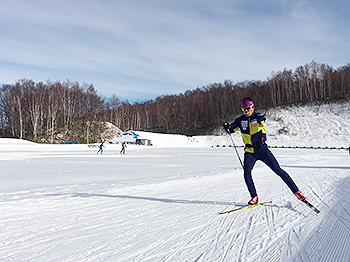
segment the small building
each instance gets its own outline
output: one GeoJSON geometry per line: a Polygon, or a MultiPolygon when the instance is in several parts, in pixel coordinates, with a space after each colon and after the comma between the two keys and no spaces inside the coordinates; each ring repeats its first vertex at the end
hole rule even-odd
{"type": "Polygon", "coordinates": [[[136,144],[141,145],[151,146],[151,140],[147,139],[138,139],[140,138],[136,139],[136,144]]]}

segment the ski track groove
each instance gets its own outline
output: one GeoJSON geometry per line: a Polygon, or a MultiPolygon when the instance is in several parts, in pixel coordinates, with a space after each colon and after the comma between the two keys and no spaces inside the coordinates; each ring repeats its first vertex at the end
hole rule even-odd
{"type": "MultiPolygon", "coordinates": [[[[259,219],[262,215],[253,209],[249,213],[248,224],[245,224],[244,230],[237,233],[238,227],[235,227],[235,232],[232,232],[232,226],[234,222],[239,214],[233,216],[230,223],[225,231],[221,230],[225,224],[226,218],[232,216],[232,214],[225,215],[213,232],[221,232],[216,234],[215,240],[210,243],[209,248],[211,247],[210,256],[205,258],[214,258],[214,252],[220,240],[225,238],[227,234],[232,234],[221,257],[220,261],[225,261],[228,256],[229,251],[233,248],[235,241],[239,243],[238,239],[242,239],[237,261],[245,261],[247,254],[247,243],[250,239],[252,234],[251,232],[254,228],[252,226],[253,222],[257,226],[263,222],[256,224],[259,219]]],[[[262,262],[268,252],[276,254],[274,255],[269,254],[269,261],[278,261],[278,256],[280,253],[277,248],[283,241],[281,240],[282,236],[288,233],[288,229],[284,230],[276,231],[276,224],[273,222],[275,214],[273,213],[274,206],[270,207],[266,206],[263,214],[265,217],[264,222],[267,226],[266,232],[261,232],[262,235],[267,235],[264,242],[257,255],[255,255],[248,261],[256,261],[253,257],[259,257],[262,262]],[[277,240],[271,240],[275,244],[275,248],[265,251],[267,244],[272,237],[272,236],[277,234],[277,240]]],[[[167,261],[176,255],[180,249],[194,241],[196,235],[200,234],[204,230],[204,226],[190,236],[184,244],[180,245],[167,257],[163,261],[167,261]]],[[[300,239],[297,232],[293,229],[293,234],[289,233],[289,240],[284,246],[284,250],[288,250],[287,247],[293,244],[295,249],[300,249],[301,247],[292,243],[299,243],[300,239]]],[[[305,219],[307,216],[300,212],[301,216],[304,220],[301,225],[308,223],[313,218],[305,219]]],[[[198,261],[204,259],[204,255],[209,253],[208,251],[201,253],[195,261],[198,261]]],[[[300,219],[289,222],[288,227],[292,227],[298,224],[300,219]]],[[[309,209],[301,203],[297,202],[299,207],[312,214],[309,209]]],[[[283,252],[286,258],[293,252],[290,248],[287,253],[283,252]]],[[[303,257],[307,257],[307,255],[304,251],[303,257]]]]}
{"type": "Polygon", "coordinates": [[[229,218],[228,216],[224,216],[224,217],[220,219],[220,226],[217,228],[222,229],[226,229],[222,231],[218,230],[214,231],[216,232],[215,240],[213,242],[210,253],[209,258],[214,259],[215,257],[215,251],[220,247],[219,242],[220,239],[223,240],[225,239],[228,233],[229,233],[232,226],[237,217],[237,216],[234,215],[231,220],[228,226],[227,225],[226,227],[224,222],[228,220],[229,218]]]}
{"type": "MultiPolygon", "coordinates": [[[[197,236],[199,236],[204,232],[208,230],[210,230],[210,228],[212,224],[211,222],[217,218],[215,216],[211,218],[205,225],[201,226],[193,232],[190,236],[186,238],[186,240],[181,241],[172,248],[173,250],[168,254],[164,257],[163,257],[161,261],[164,262],[169,261],[173,261],[171,260],[176,254],[180,253],[181,249],[183,249],[183,247],[187,247],[191,245],[191,243],[195,240],[197,236]]],[[[176,237],[179,238],[179,236],[176,237]]]]}
{"type": "Polygon", "coordinates": [[[331,181],[333,186],[331,190],[323,197],[323,201],[326,208],[317,216],[319,220],[315,227],[310,227],[314,233],[309,232],[310,237],[304,239],[302,246],[303,246],[295,256],[292,261],[297,262],[311,261],[312,262],[326,262],[330,261],[345,262],[350,261],[350,231],[348,206],[349,192],[348,183],[342,183],[335,187],[336,183],[331,181]],[[309,255],[305,258],[305,253],[309,255]]]}
{"type": "MultiPolygon", "coordinates": [[[[238,250],[238,256],[237,261],[244,261],[245,259],[246,250],[247,244],[245,243],[249,242],[250,233],[249,235],[252,225],[253,216],[250,215],[245,223],[246,223],[245,226],[241,239],[242,238],[241,244],[238,250]]],[[[248,213],[250,214],[255,210],[251,210],[252,211],[248,213]]]]}
{"type": "Polygon", "coordinates": [[[257,258],[255,257],[258,257],[258,261],[262,261],[264,253],[267,248],[268,244],[272,239],[272,237],[276,232],[275,224],[274,221],[273,216],[273,212],[272,207],[268,207],[264,208],[264,212],[266,220],[267,227],[268,229],[267,236],[266,236],[261,248],[261,252],[252,257],[251,261],[256,261],[257,258]]]}
{"type": "MultiPolygon", "coordinates": [[[[225,244],[223,253],[222,254],[220,260],[220,262],[224,262],[228,253],[229,247],[230,249],[231,244],[233,241],[233,239],[236,235],[238,227],[234,227],[234,232],[230,233],[232,234],[227,244],[225,244]]],[[[232,226],[236,220],[238,216],[238,214],[234,214],[232,219],[231,220],[229,225],[225,231],[225,235],[222,237],[226,237],[231,231],[232,226]]],[[[225,217],[229,217],[230,215],[231,214],[226,214],[225,217]]],[[[212,251],[214,252],[214,248],[212,251]]]]}

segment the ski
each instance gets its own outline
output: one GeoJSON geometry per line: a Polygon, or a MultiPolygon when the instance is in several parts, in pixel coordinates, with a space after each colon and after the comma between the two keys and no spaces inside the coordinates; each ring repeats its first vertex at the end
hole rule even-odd
{"type": "Polygon", "coordinates": [[[302,199],[304,200],[300,200],[303,202],[315,212],[318,213],[320,213],[320,211],[305,199],[302,199]]]}
{"type": "Polygon", "coordinates": [[[238,208],[225,211],[219,212],[219,214],[225,214],[233,212],[240,211],[255,207],[265,205],[273,203],[271,202],[273,201],[269,201],[267,202],[259,203],[251,205],[249,205],[238,208]]]}

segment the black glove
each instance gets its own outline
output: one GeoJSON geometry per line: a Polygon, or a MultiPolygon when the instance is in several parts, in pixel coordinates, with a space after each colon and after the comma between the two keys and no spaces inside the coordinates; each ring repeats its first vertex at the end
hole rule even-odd
{"type": "Polygon", "coordinates": [[[261,122],[265,121],[266,120],[265,115],[266,114],[263,114],[259,113],[257,119],[258,123],[261,124],[261,122]]]}
{"type": "Polygon", "coordinates": [[[229,134],[230,134],[230,129],[229,131],[230,127],[230,126],[226,121],[223,125],[225,131],[229,134]]]}

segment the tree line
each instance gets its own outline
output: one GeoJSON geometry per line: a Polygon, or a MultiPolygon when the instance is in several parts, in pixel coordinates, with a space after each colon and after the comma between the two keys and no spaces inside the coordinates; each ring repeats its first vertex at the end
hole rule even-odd
{"type": "Polygon", "coordinates": [[[93,85],[65,82],[53,82],[49,81],[36,83],[32,80],[24,79],[10,85],[3,85],[0,91],[0,130],[1,136],[16,137],[41,141],[54,142],[72,140],[84,142],[95,142],[101,139],[100,135],[103,128],[103,123],[110,122],[123,130],[139,130],[155,132],[184,134],[189,135],[210,134],[220,127],[223,121],[231,120],[241,113],[239,107],[241,99],[246,96],[252,97],[261,111],[278,106],[299,103],[307,103],[316,101],[329,102],[340,100],[348,100],[350,96],[350,64],[336,69],[326,64],[321,64],[314,62],[298,67],[293,71],[286,69],[276,72],[272,72],[266,81],[247,81],[234,83],[230,80],[201,87],[176,95],[166,95],[160,96],[155,99],[131,104],[127,101],[121,101],[114,95],[110,98],[104,98],[98,95],[93,85]]]}
{"type": "Polygon", "coordinates": [[[38,141],[44,138],[42,141],[49,142],[66,141],[71,139],[88,142],[90,138],[96,141],[96,135],[101,129],[101,123],[104,110],[104,101],[97,94],[97,92],[93,86],[85,84],[81,86],[77,83],[68,82],[64,83],[47,81],[47,83],[40,82],[36,84],[33,80],[23,79],[12,85],[3,85],[0,91],[0,124],[1,136],[23,138],[38,141]]]}

